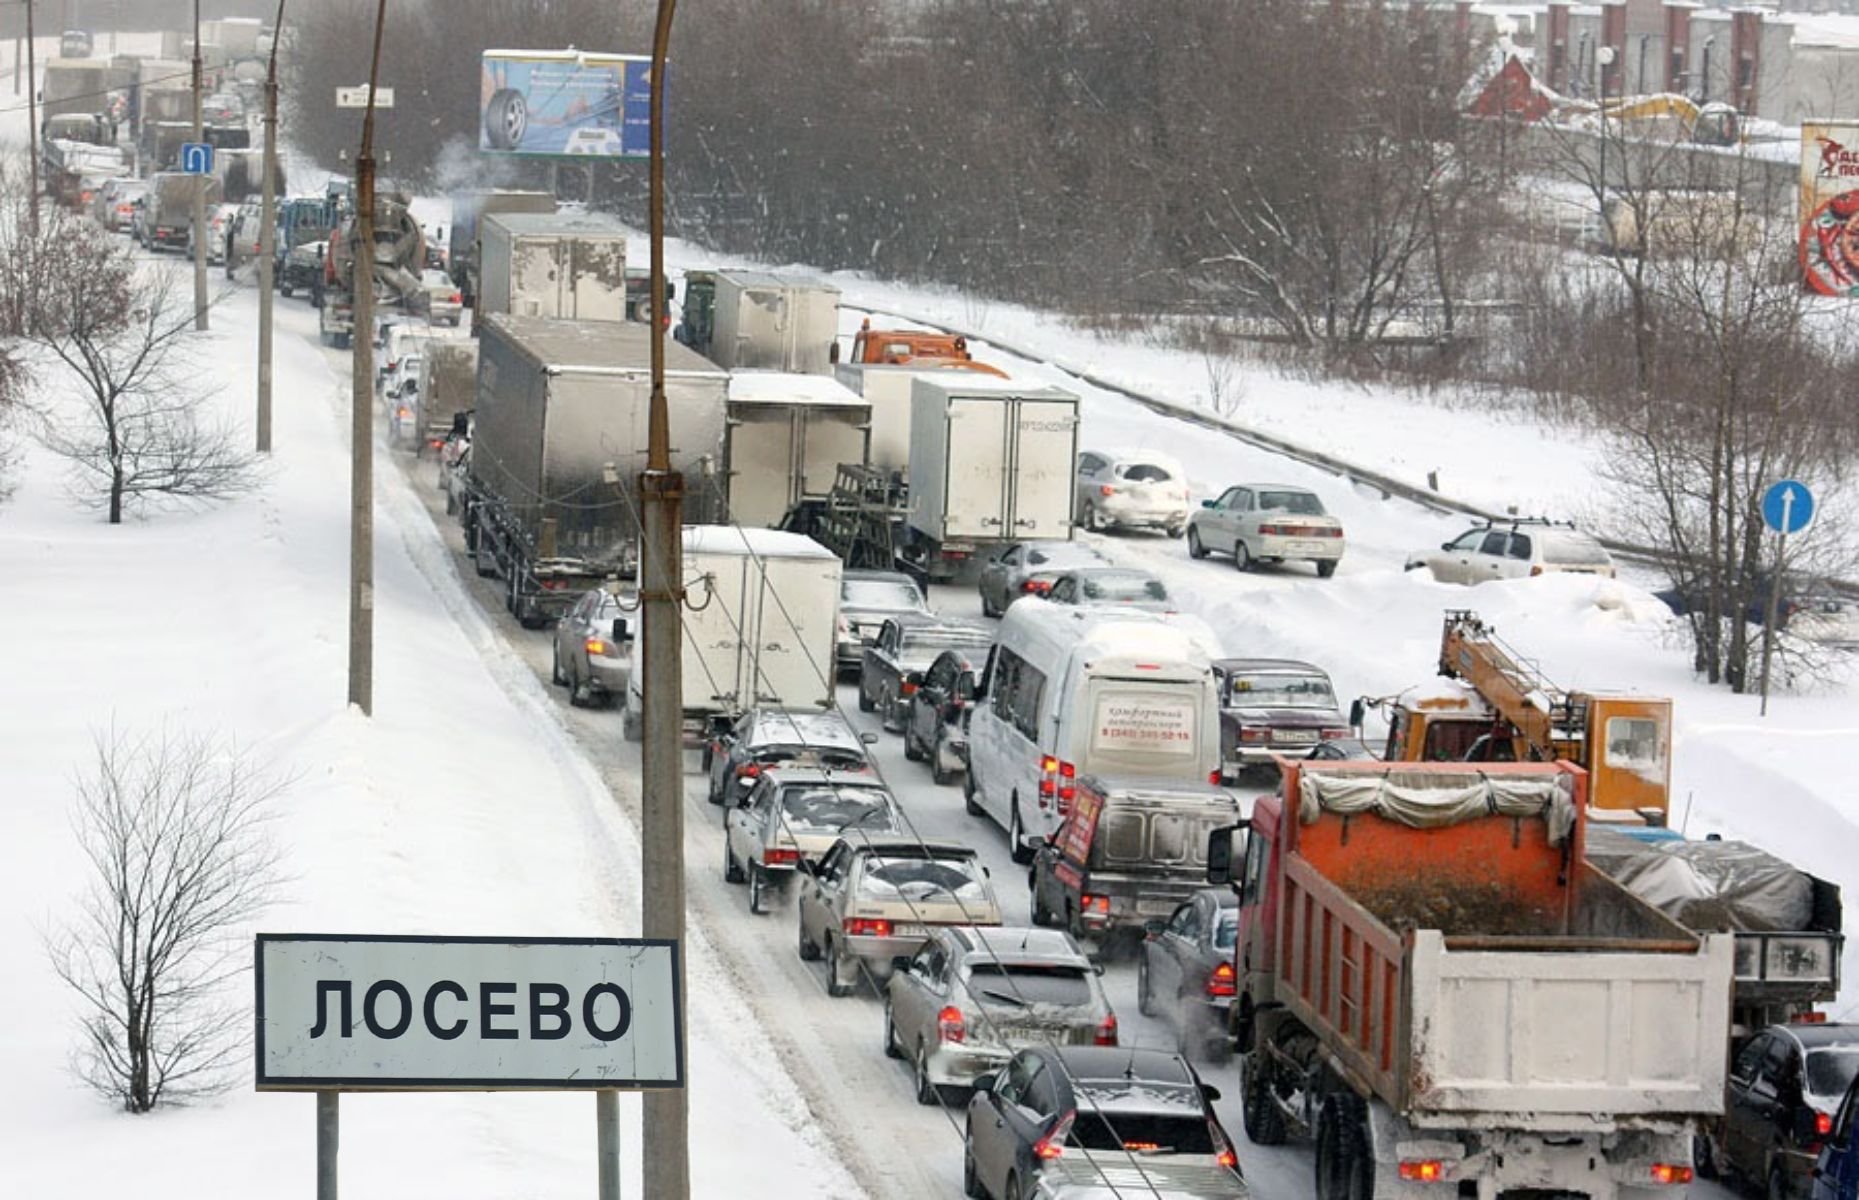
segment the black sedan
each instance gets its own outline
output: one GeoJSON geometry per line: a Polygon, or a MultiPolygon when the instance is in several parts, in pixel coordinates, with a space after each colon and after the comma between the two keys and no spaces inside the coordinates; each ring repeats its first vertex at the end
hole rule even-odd
{"type": "Polygon", "coordinates": [[[776,765],[806,766],[843,772],[862,772],[870,769],[865,747],[878,739],[876,734],[858,734],[839,711],[759,709],[745,714],[703,748],[703,767],[708,777],[708,800],[718,805],[736,801],[749,790],[764,771],[776,765]]]}
{"type": "Polygon", "coordinates": [[[1164,1015],[1176,1026],[1178,1043],[1183,1053],[1201,1052],[1221,1062],[1230,1053],[1229,1012],[1236,992],[1235,949],[1238,923],[1238,896],[1231,888],[1207,888],[1195,893],[1166,919],[1149,922],[1138,955],[1137,1007],[1144,1016],[1164,1015]]]}
{"type": "Polygon", "coordinates": [[[1219,1091],[1202,1083],[1184,1057],[1167,1051],[1103,1046],[1034,1047],[1017,1052],[999,1072],[978,1079],[967,1113],[964,1147],[964,1189],[967,1196],[990,1196],[1018,1200],[1035,1194],[1039,1174],[1061,1160],[1125,1169],[1133,1149],[1140,1147],[1145,1165],[1179,1165],[1239,1173],[1234,1146],[1210,1107],[1219,1091]]]}
{"type": "Polygon", "coordinates": [[[875,639],[885,619],[896,616],[927,615],[929,610],[922,593],[912,578],[899,572],[860,570],[848,570],[842,573],[840,608],[836,640],[836,665],[841,674],[849,676],[860,668],[864,645],[875,639]]]}
{"type": "Polygon", "coordinates": [[[964,647],[943,651],[923,674],[921,681],[907,699],[903,736],[905,758],[929,763],[933,781],[940,785],[952,784],[966,770],[967,750],[963,719],[987,654],[983,647],[964,647]]]}
{"type": "Polygon", "coordinates": [[[1059,576],[1074,568],[1108,565],[1108,561],[1092,547],[1081,542],[1043,540],[1014,543],[1003,549],[984,565],[979,575],[978,586],[984,614],[991,617],[1000,615],[1016,600],[1025,595],[1045,595],[1059,576]]]}
{"type": "Polygon", "coordinates": [[[957,648],[984,649],[993,641],[993,629],[981,623],[928,616],[911,618],[892,618],[884,622],[876,640],[864,647],[859,686],[859,708],[864,712],[879,711],[885,730],[901,733],[906,715],[905,702],[912,696],[927,670],[943,650],[957,648]]]}
{"type": "Polygon", "coordinates": [[[1831,1133],[1838,1105],[1859,1072],[1859,1026],[1847,1024],[1801,1023],[1769,1026],[1741,1048],[1730,1068],[1724,1114],[1705,1147],[1704,1163],[1720,1172],[1727,1171],[1759,1187],[1776,1200],[1807,1196],[1812,1188],[1812,1173],[1823,1141],[1831,1133]]]}

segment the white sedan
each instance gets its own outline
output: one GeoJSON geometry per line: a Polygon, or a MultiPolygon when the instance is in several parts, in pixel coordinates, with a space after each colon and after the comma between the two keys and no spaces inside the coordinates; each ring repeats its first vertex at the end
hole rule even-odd
{"type": "Polygon", "coordinates": [[[1333,576],[1345,547],[1342,523],[1326,512],[1318,496],[1305,489],[1274,485],[1240,485],[1228,488],[1219,498],[1206,501],[1191,517],[1188,530],[1188,547],[1191,557],[1203,558],[1213,553],[1231,554],[1238,569],[1247,570],[1256,562],[1313,561],[1319,577],[1333,576]]]}
{"type": "Polygon", "coordinates": [[[1092,531],[1134,527],[1158,528],[1172,537],[1179,537],[1189,518],[1190,501],[1185,474],[1179,464],[1166,456],[1150,453],[1119,458],[1101,452],[1087,451],[1079,455],[1075,506],[1077,524],[1092,531]]]}

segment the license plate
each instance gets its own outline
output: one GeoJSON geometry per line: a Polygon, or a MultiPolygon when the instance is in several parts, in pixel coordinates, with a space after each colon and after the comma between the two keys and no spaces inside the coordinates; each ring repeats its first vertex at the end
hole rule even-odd
{"type": "Polygon", "coordinates": [[[1172,913],[1179,902],[1171,900],[1139,900],[1136,906],[1137,914],[1145,916],[1160,916],[1172,913]]]}
{"type": "Polygon", "coordinates": [[[1290,543],[1292,553],[1315,554],[1321,554],[1328,548],[1325,542],[1311,540],[1295,540],[1290,543]]]}
{"type": "Polygon", "coordinates": [[[915,923],[898,923],[893,925],[893,936],[900,937],[927,937],[927,929],[923,924],[915,923]]]}
{"type": "Polygon", "coordinates": [[[1317,731],[1301,730],[1275,732],[1273,740],[1278,743],[1307,745],[1315,743],[1318,739],[1317,731]]]}

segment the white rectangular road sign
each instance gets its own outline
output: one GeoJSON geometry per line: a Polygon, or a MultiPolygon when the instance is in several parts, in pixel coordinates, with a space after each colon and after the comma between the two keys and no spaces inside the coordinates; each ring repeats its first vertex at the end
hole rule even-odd
{"type": "MultiPolygon", "coordinates": [[[[336,88],[336,106],[346,108],[365,108],[368,104],[369,86],[365,84],[354,87],[336,88]]],[[[374,107],[379,108],[392,108],[394,104],[394,92],[392,87],[376,87],[374,91],[374,107]]]]}
{"type": "Polygon", "coordinates": [[[436,938],[409,936],[258,934],[256,949],[256,1085],[259,1090],[524,1090],[681,1088],[685,1083],[677,943],[662,939],[436,938]]]}

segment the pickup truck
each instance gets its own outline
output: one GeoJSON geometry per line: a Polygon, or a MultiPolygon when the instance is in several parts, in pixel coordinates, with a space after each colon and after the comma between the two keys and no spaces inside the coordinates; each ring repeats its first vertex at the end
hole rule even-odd
{"type": "Polygon", "coordinates": [[[1294,1129],[1316,1140],[1317,1200],[1419,1200],[1454,1194],[1490,1198],[1514,1191],[1612,1199],[1679,1194],[1692,1177],[1692,1143],[1699,1121],[1723,1112],[1734,946],[1729,934],[1693,935],[1584,860],[1587,774],[1568,764],[1284,762],[1282,794],[1260,797],[1246,823],[1241,870],[1234,872],[1232,831],[1217,831],[1208,842],[1209,883],[1238,881],[1240,916],[1234,963],[1240,986],[1233,1015],[1247,1133],[1259,1144],[1281,1143],[1294,1129]]]}

